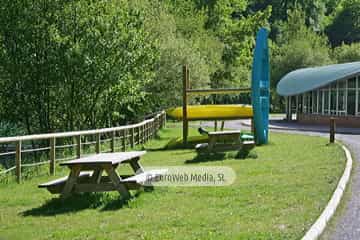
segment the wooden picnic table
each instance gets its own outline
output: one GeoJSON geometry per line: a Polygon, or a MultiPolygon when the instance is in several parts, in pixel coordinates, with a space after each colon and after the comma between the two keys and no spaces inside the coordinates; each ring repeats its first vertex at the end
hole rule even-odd
{"type": "Polygon", "coordinates": [[[70,169],[70,173],[68,177],[62,178],[43,184],[39,185],[40,188],[47,188],[52,193],[61,193],[61,196],[65,198],[74,193],[93,192],[118,191],[123,198],[127,199],[131,197],[129,190],[132,189],[137,189],[143,186],[150,178],[155,177],[163,173],[166,170],[152,170],[145,173],[143,167],[139,164],[140,157],[147,153],[144,151],[135,151],[131,152],[109,153],[98,154],[87,157],[60,163],[60,166],[66,166],[70,169]],[[118,165],[129,164],[134,172],[134,175],[120,176],[116,170],[118,165]],[[103,172],[107,174],[107,176],[103,176],[103,172]]]}
{"type": "Polygon", "coordinates": [[[252,140],[242,141],[241,138],[241,131],[239,130],[234,130],[232,131],[221,131],[209,132],[207,133],[209,138],[208,143],[197,144],[195,148],[199,152],[220,152],[245,149],[251,150],[255,145],[255,142],[252,140]]]}

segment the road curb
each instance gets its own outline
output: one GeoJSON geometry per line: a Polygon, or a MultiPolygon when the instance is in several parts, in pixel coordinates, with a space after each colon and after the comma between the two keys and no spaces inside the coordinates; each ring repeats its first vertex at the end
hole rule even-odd
{"type": "Polygon", "coordinates": [[[346,155],[346,166],[343,174],[338,184],[336,189],[326,207],[322,213],[316,221],[307,232],[301,240],[314,240],[318,238],[324,231],[327,224],[331,218],[334,214],[341,200],[346,188],[346,186],[350,178],[352,167],[353,162],[351,154],[347,147],[341,144],[344,151],[346,155]]]}

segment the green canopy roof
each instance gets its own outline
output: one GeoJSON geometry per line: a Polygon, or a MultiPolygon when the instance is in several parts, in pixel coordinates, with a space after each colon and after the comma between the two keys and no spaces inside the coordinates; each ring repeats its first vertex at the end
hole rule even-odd
{"type": "Polygon", "coordinates": [[[360,72],[360,62],[353,62],[351,63],[339,64],[319,67],[300,69],[289,73],[283,77],[280,81],[277,86],[277,93],[282,96],[292,96],[296,95],[316,89],[327,85],[335,81],[344,79],[349,78],[356,75],[360,72]]]}

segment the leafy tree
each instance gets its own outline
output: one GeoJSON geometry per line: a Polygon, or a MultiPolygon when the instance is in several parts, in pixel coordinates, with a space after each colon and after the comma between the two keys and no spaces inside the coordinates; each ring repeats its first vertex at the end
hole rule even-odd
{"type": "Polygon", "coordinates": [[[330,58],[328,44],[326,36],[318,35],[306,26],[304,20],[304,13],[300,10],[295,10],[290,12],[289,13],[289,18],[288,22],[281,25],[280,33],[277,40],[278,46],[273,46],[272,57],[272,79],[273,83],[272,86],[276,86],[281,77],[287,73],[300,68],[325,65],[332,62],[330,58]]]}
{"type": "Polygon", "coordinates": [[[332,24],[327,27],[326,32],[333,47],[334,46],[338,46],[343,43],[348,44],[360,41],[360,0],[348,0],[343,2],[341,9],[335,17],[332,24]]]}
{"type": "Polygon", "coordinates": [[[153,109],[157,109],[176,106],[180,105],[182,101],[182,67],[185,63],[190,67],[191,82],[192,88],[205,88],[209,87],[210,81],[210,77],[221,65],[221,58],[223,50],[223,44],[212,34],[204,28],[207,18],[204,12],[196,8],[193,2],[185,0],[181,1],[147,1],[139,0],[132,3],[133,7],[139,9],[146,14],[145,28],[149,34],[151,41],[155,43],[156,49],[159,54],[155,66],[155,80],[152,84],[148,86],[147,91],[151,93],[151,101],[148,102],[153,109]]]}
{"type": "Polygon", "coordinates": [[[266,9],[267,6],[272,6],[273,11],[270,19],[273,28],[277,29],[277,22],[288,21],[288,12],[297,8],[300,8],[304,10],[304,14],[305,24],[310,27],[314,30],[321,30],[324,26],[324,19],[326,15],[331,13],[334,4],[332,0],[253,0],[250,4],[249,12],[256,12],[260,10],[266,9]]]}
{"type": "Polygon", "coordinates": [[[360,61],[360,43],[354,43],[350,45],[348,45],[344,44],[338,47],[337,47],[333,50],[332,57],[339,63],[344,63],[351,62],[360,61]]]}
{"type": "Polygon", "coordinates": [[[197,4],[200,9],[205,9],[208,16],[208,20],[206,25],[207,29],[214,32],[219,39],[224,43],[224,50],[222,58],[224,67],[217,70],[212,77],[212,86],[217,88],[234,86],[249,85],[249,79],[252,61],[252,54],[256,32],[260,27],[267,26],[267,21],[271,13],[271,7],[268,8],[263,11],[259,11],[254,14],[248,14],[247,11],[248,2],[244,0],[213,0],[205,1],[197,0],[197,4]]]}
{"type": "MultiPolygon", "coordinates": [[[[288,22],[281,25],[279,37],[277,38],[278,45],[271,44],[271,68],[271,84],[272,88],[275,88],[280,79],[289,72],[302,68],[325,65],[332,63],[332,61],[330,57],[328,44],[326,36],[319,35],[305,25],[304,14],[301,10],[295,10],[290,12],[289,11],[288,22]]],[[[273,98],[272,104],[277,107],[282,105],[282,98],[275,94],[275,90],[273,90],[272,98],[273,98]]]]}
{"type": "Polygon", "coordinates": [[[118,124],[125,121],[121,116],[120,112],[130,118],[137,113],[146,111],[141,103],[146,101],[145,87],[152,81],[153,62],[156,56],[151,42],[147,40],[147,35],[143,30],[143,20],[138,12],[130,11],[127,1],[95,1],[87,0],[67,1],[61,0],[27,1],[15,0],[11,2],[2,1],[0,5],[0,62],[2,85],[0,89],[4,104],[3,118],[9,121],[23,124],[29,133],[62,130],[70,130],[118,124]]]}

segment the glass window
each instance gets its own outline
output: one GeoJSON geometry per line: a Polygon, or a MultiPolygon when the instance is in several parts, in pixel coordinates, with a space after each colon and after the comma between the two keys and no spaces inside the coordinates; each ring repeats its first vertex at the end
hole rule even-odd
{"type": "Polygon", "coordinates": [[[346,112],[346,104],[345,106],[346,100],[346,93],[345,89],[339,89],[338,96],[338,115],[344,115],[346,112]]]}
{"type": "Polygon", "coordinates": [[[348,91],[347,106],[347,114],[350,115],[355,115],[356,94],[356,90],[349,89],[348,91]]]}
{"type": "Polygon", "coordinates": [[[336,112],[337,108],[336,110],[337,100],[337,92],[336,88],[331,88],[331,92],[330,105],[331,114],[334,115],[336,115],[336,112]]]}
{"type": "Polygon", "coordinates": [[[323,95],[323,91],[321,89],[319,92],[319,107],[318,105],[319,113],[322,114],[323,114],[323,98],[322,100],[323,95]]]}
{"type": "Polygon", "coordinates": [[[326,89],[323,91],[324,97],[324,114],[330,114],[329,107],[329,91],[330,90],[326,89]]]}
{"type": "Polygon", "coordinates": [[[356,78],[354,77],[355,78],[348,79],[348,88],[351,89],[355,89],[356,87],[356,78]]]}
{"type": "Polygon", "coordinates": [[[357,102],[358,106],[356,107],[358,107],[357,110],[357,115],[360,115],[360,76],[357,76],[357,102]]]}
{"type": "Polygon", "coordinates": [[[346,87],[346,80],[341,80],[343,81],[339,81],[338,84],[338,88],[341,89],[345,89],[346,87]]]}
{"type": "Polygon", "coordinates": [[[311,112],[316,113],[317,113],[317,91],[313,91],[312,94],[312,109],[313,111],[311,112]]]}
{"type": "Polygon", "coordinates": [[[302,112],[304,110],[302,109],[303,103],[303,95],[298,95],[298,112],[302,112]]]}
{"type": "Polygon", "coordinates": [[[312,96],[312,92],[309,92],[308,95],[308,113],[312,113],[312,99],[313,101],[312,96]]]}

